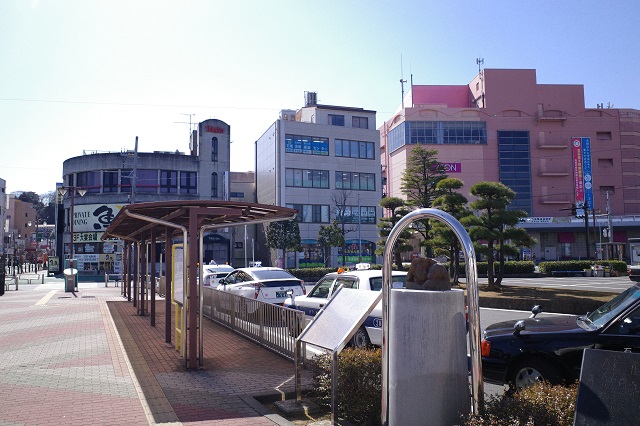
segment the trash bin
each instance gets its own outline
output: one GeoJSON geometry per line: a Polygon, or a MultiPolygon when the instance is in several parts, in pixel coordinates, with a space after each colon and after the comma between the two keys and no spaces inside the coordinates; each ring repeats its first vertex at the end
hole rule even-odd
{"type": "Polygon", "coordinates": [[[63,271],[65,280],[65,292],[74,292],[76,287],[78,270],[74,268],[68,268],[63,271]]]}

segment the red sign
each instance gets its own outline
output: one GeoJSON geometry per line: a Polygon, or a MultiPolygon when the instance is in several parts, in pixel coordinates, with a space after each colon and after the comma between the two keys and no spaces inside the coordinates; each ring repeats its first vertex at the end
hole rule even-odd
{"type": "Polygon", "coordinates": [[[220,127],[216,127],[207,125],[205,127],[205,132],[214,133],[224,133],[224,129],[220,127]]]}

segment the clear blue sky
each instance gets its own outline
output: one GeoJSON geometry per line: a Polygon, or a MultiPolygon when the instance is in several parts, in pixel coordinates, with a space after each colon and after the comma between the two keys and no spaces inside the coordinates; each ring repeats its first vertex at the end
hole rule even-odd
{"type": "Polygon", "coordinates": [[[610,102],[616,107],[640,109],[640,87],[638,83],[640,2],[636,0],[596,1],[591,0],[487,1],[438,0],[420,1],[374,1],[194,0],[172,1],[0,0],[0,178],[6,180],[8,192],[20,191],[49,192],[62,180],[62,161],[89,151],[117,151],[134,148],[135,137],[139,136],[139,151],[188,151],[189,119],[196,122],[215,117],[231,125],[232,171],[253,170],[253,143],[277,118],[279,110],[303,107],[303,91],[317,91],[319,103],[359,107],[378,111],[377,126],[389,118],[401,101],[401,68],[407,81],[412,73],[415,84],[468,84],[477,73],[476,57],[483,57],[485,68],[534,68],[542,84],[584,84],[587,108],[610,102]]]}

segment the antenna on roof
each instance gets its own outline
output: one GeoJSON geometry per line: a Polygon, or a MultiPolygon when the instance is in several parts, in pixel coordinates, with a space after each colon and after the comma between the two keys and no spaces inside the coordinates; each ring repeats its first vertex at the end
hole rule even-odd
{"type": "Polygon", "coordinates": [[[482,68],[481,68],[484,63],[484,59],[482,58],[476,58],[476,62],[478,66],[478,74],[480,79],[481,85],[481,92],[480,97],[482,101],[482,108],[486,107],[485,106],[484,80],[482,70],[482,68]]]}
{"type": "Polygon", "coordinates": [[[403,79],[403,71],[402,54],[401,57],[401,75],[400,84],[401,82],[402,107],[404,110],[404,83],[408,82],[406,81],[408,80],[403,79]]]}

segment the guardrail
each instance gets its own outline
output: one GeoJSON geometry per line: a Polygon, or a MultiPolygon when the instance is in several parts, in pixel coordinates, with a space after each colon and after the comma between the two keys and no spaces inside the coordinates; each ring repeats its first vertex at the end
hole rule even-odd
{"type": "MultiPolygon", "coordinates": [[[[304,312],[240,296],[210,288],[203,287],[203,316],[223,325],[269,349],[291,360],[295,360],[295,339],[304,328],[306,324],[304,312]]],[[[304,346],[302,360],[306,359],[304,346]]]]}

